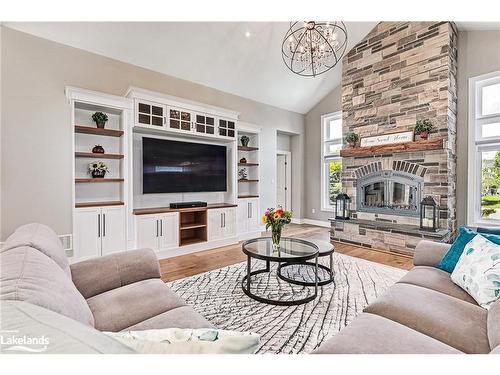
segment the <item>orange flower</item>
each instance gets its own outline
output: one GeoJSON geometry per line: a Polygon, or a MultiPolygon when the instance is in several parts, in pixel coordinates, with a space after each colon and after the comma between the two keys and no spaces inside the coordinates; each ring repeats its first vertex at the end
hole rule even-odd
{"type": "Polygon", "coordinates": [[[274,220],[276,220],[280,218],[281,216],[282,215],[278,212],[275,212],[274,217],[273,215],[274,220]]]}

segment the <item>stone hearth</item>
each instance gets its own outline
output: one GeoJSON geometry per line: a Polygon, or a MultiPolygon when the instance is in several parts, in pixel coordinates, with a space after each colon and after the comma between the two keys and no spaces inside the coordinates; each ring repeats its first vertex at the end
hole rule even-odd
{"type": "Polygon", "coordinates": [[[416,149],[387,152],[381,151],[343,157],[343,168],[342,181],[343,191],[352,197],[353,220],[342,222],[332,220],[332,239],[400,253],[412,254],[417,243],[423,238],[447,242],[456,229],[455,196],[456,170],[456,27],[450,22],[382,22],[362,41],[352,49],[343,61],[342,94],[343,132],[353,131],[364,137],[413,130],[417,119],[428,118],[436,125],[429,138],[429,142],[443,140],[442,147],[416,149]],[[435,233],[423,232],[418,229],[419,222],[418,211],[413,205],[425,196],[431,196],[438,202],[440,210],[439,231],[435,233]],[[378,173],[400,183],[406,182],[406,187],[385,188],[385,200],[377,196],[382,188],[364,187],[372,190],[368,202],[359,185],[378,173]],[[385,202],[381,207],[371,207],[381,200],[385,202]]]}

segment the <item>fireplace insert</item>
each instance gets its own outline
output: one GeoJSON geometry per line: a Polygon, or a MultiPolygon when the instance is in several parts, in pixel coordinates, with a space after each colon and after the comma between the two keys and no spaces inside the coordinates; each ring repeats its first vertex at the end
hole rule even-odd
{"type": "Polygon", "coordinates": [[[421,193],[423,182],[423,178],[406,172],[387,170],[371,173],[357,180],[357,211],[398,215],[419,216],[419,205],[421,198],[421,193]]]}

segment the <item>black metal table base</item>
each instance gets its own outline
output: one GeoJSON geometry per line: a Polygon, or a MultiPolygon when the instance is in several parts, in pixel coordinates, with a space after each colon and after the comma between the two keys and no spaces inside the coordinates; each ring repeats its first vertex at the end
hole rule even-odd
{"type": "MultiPolygon", "coordinates": [[[[297,265],[297,263],[293,263],[288,262],[278,265],[277,274],[279,278],[289,283],[297,285],[306,286],[314,286],[316,282],[297,280],[287,277],[282,274],[282,269],[290,266],[297,265]]],[[[331,283],[334,281],[333,268],[333,258],[331,253],[329,257],[330,259],[330,267],[318,263],[317,267],[327,272],[329,276],[329,278],[322,280],[318,279],[318,286],[323,286],[331,283]]],[[[313,267],[317,264],[310,262],[299,263],[300,266],[311,266],[313,267]]]]}
{"type": "MultiPolygon", "coordinates": [[[[315,263],[307,263],[315,266],[315,274],[316,282],[306,286],[314,286],[314,293],[307,297],[295,300],[282,300],[272,299],[256,295],[251,292],[251,277],[258,274],[271,272],[270,267],[270,261],[266,261],[266,268],[254,271],[251,271],[251,257],[247,257],[247,275],[244,276],[242,280],[242,289],[246,295],[255,300],[263,303],[282,306],[293,306],[307,303],[315,299],[318,294],[318,287],[319,283],[318,278],[318,268],[322,267],[318,263],[318,257],[315,258],[315,263]]],[[[295,264],[304,265],[304,262],[296,262],[298,263],[289,262],[288,264],[295,264]]],[[[278,271],[278,276],[284,280],[287,281],[280,276],[278,271]]],[[[278,264],[278,270],[279,270],[281,264],[278,264]]]]}

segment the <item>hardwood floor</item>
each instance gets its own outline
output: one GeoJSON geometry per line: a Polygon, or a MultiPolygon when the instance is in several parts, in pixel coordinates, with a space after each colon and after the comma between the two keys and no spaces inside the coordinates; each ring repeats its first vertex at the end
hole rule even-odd
{"type": "MultiPolygon", "coordinates": [[[[170,281],[190,276],[245,261],[246,257],[241,250],[241,243],[196,253],[160,260],[160,267],[163,281],[170,281]]],[[[382,251],[367,249],[361,247],[334,242],[335,247],[337,252],[383,264],[404,269],[409,269],[413,266],[411,257],[400,255],[392,254],[382,251]]],[[[315,239],[329,241],[329,229],[321,227],[303,224],[302,225],[290,224],[284,229],[283,236],[315,239]]]]}

